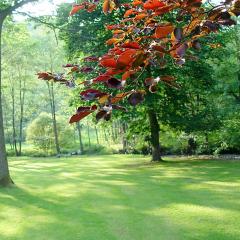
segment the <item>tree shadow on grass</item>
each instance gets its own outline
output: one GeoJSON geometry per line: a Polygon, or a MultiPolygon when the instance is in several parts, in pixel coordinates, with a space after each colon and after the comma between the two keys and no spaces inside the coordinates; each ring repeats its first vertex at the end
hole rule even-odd
{"type": "MultiPolygon", "coordinates": [[[[136,166],[137,159],[128,164],[117,155],[116,160],[113,158],[109,160],[102,157],[91,159],[67,159],[60,163],[48,161],[42,163],[28,162],[13,165],[17,174],[27,172],[23,178],[19,178],[19,184],[16,188],[0,191],[0,206],[10,209],[10,213],[16,211],[20,216],[13,216],[12,222],[20,226],[18,231],[11,235],[0,233],[0,240],[11,239],[22,240],[35,239],[39,240],[43,239],[58,240],[74,239],[135,240],[202,239],[231,240],[240,238],[237,221],[237,211],[240,207],[239,202],[240,193],[236,189],[239,184],[238,172],[239,164],[228,165],[216,162],[173,163],[166,163],[158,165],[149,165],[142,161],[142,165],[136,166]]],[[[10,218],[2,213],[2,221],[7,222],[10,218]]]]}

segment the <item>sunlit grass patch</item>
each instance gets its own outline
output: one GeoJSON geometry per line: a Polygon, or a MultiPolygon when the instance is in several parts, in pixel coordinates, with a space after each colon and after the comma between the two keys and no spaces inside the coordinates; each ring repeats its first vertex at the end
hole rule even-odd
{"type": "Polygon", "coordinates": [[[10,163],[13,178],[16,184],[14,188],[0,190],[0,240],[28,240],[32,239],[43,240],[69,240],[75,239],[84,240],[136,240],[183,240],[187,239],[231,240],[240,239],[240,178],[240,161],[192,160],[183,160],[169,159],[165,164],[150,164],[148,158],[138,156],[118,155],[109,155],[107,156],[90,156],[63,158],[11,158],[10,163]]]}

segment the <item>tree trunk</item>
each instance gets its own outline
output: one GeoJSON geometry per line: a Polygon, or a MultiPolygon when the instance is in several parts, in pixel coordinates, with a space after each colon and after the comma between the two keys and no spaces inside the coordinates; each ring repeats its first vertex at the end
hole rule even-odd
{"type": "Polygon", "coordinates": [[[51,88],[50,85],[47,81],[47,84],[49,92],[50,103],[52,116],[52,120],[54,135],[55,142],[56,152],[58,155],[61,153],[60,148],[58,136],[57,126],[56,117],[55,100],[54,94],[53,83],[51,83],[51,88]]]}
{"type": "Polygon", "coordinates": [[[190,136],[188,140],[187,154],[188,153],[190,155],[192,155],[196,153],[197,146],[197,142],[195,141],[194,137],[190,136]]]}
{"type": "Polygon", "coordinates": [[[82,137],[81,131],[81,127],[79,122],[76,123],[76,124],[78,132],[79,140],[79,145],[80,143],[79,148],[80,146],[79,150],[81,151],[81,155],[82,154],[84,150],[83,146],[82,137]]]}
{"type": "Polygon", "coordinates": [[[113,122],[111,126],[111,130],[112,142],[115,143],[116,143],[116,141],[114,129],[114,124],[113,122]]]}
{"type": "MultiPolygon", "coordinates": [[[[10,149],[13,150],[14,150],[11,137],[12,135],[11,128],[10,130],[8,126],[9,122],[6,117],[4,118],[4,122],[3,126],[4,124],[5,136],[5,143],[6,141],[6,137],[7,135],[9,146],[10,144],[10,149]]],[[[8,116],[7,115],[7,112],[9,112],[8,105],[8,101],[4,97],[4,93],[2,90],[2,105],[4,106],[3,111],[3,116],[8,116]]]]}
{"type": "Polygon", "coordinates": [[[100,144],[99,140],[98,131],[97,127],[95,125],[95,131],[97,142],[98,146],[100,144]]]}
{"type": "Polygon", "coordinates": [[[90,129],[89,124],[87,124],[87,128],[88,138],[88,143],[89,149],[91,146],[91,142],[90,133],[90,129]]]}
{"type": "Polygon", "coordinates": [[[57,154],[60,154],[61,153],[60,148],[58,136],[57,126],[56,115],[55,102],[54,91],[53,86],[53,82],[51,87],[52,89],[52,107],[53,123],[54,132],[55,142],[57,154]]]}
{"type": "Polygon", "coordinates": [[[104,136],[105,143],[108,143],[108,138],[107,137],[105,128],[103,128],[104,136]]]}
{"type": "Polygon", "coordinates": [[[10,177],[8,164],[7,157],[5,142],[4,130],[3,119],[2,98],[2,47],[2,31],[3,23],[7,16],[12,15],[10,14],[18,8],[19,8],[28,3],[38,1],[36,0],[27,0],[23,1],[14,1],[14,5],[6,6],[6,8],[0,11],[0,186],[7,186],[12,184],[13,182],[10,177]]]}
{"type": "Polygon", "coordinates": [[[208,132],[205,132],[205,143],[206,153],[209,154],[210,152],[209,143],[209,139],[208,132]]]}
{"type": "Polygon", "coordinates": [[[151,136],[152,154],[152,161],[162,161],[161,155],[161,151],[159,137],[159,133],[160,129],[156,114],[154,110],[152,109],[148,109],[148,115],[150,127],[151,136]]]}
{"type": "Polygon", "coordinates": [[[128,146],[127,141],[125,134],[126,136],[126,127],[127,129],[125,122],[123,122],[121,128],[122,142],[122,151],[123,153],[127,153],[127,149],[128,147],[127,144],[128,146]]]}
{"type": "Polygon", "coordinates": [[[25,98],[25,94],[26,88],[25,90],[26,85],[26,81],[24,78],[23,83],[23,87],[22,84],[22,79],[20,75],[20,97],[19,95],[20,99],[20,115],[19,136],[19,149],[18,153],[20,157],[22,153],[23,131],[23,125],[24,109],[25,98]]]}
{"type": "Polygon", "coordinates": [[[12,106],[12,126],[13,140],[13,144],[15,152],[15,155],[18,156],[17,140],[16,128],[15,113],[15,88],[14,83],[12,83],[11,90],[12,106]]]}
{"type": "Polygon", "coordinates": [[[2,20],[0,16],[0,186],[8,186],[12,184],[10,183],[13,183],[10,177],[8,164],[7,157],[5,142],[4,129],[3,120],[2,101],[2,78],[1,80],[2,72],[2,63],[1,59],[2,55],[2,34],[3,18],[2,20]]]}

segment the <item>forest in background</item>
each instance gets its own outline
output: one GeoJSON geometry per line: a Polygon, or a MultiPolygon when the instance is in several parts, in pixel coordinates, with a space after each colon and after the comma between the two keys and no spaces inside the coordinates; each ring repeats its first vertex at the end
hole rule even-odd
{"type": "Polygon", "coordinates": [[[37,79],[36,73],[40,71],[63,72],[62,65],[69,61],[77,63],[81,57],[93,54],[99,55],[108,49],[104,41],[109,38],[109,34],[104,27],[104,23],[110,22],[114,15],[100,15],[99,10],[93,13],[84,12],[69,20],[69,13],[71,6],[63,3],[58,10],[58,15],[49,20],[51,25],[28,20],[21,22],[17,22],[10,18],[5,23],[3,30],[3,100],[4,122],[8,155],[46,156],[60,154],[109,153],[124,153],[151,154],[149,121],[146,117],[146,105],[152,104],[157,115],[160,128],[160,138],[162,154],[222,154],[227,153],[236,154],[240,153],[240,115],[239,111],[240,101],[240,75],[239,26],[221,30],[219,36],[211,35],[211,42],[203,45],[197,61],[188,62],[181,68],[170,68],[162,70],[168,72],[173,71],[181,88],[175,88],[163,84],[159,87],[159,91],[137,108],[131,107],[131,111],[115,114],[110,122],[97,122],[91,116],[76,124],[68,124],[69,118],[80,104],[79,89],[66,88],[66,86],[49,83],[37,79]]]}

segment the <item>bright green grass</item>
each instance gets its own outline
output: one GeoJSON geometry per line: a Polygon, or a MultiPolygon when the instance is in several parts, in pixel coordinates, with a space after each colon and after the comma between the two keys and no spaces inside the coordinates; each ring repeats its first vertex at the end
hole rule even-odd
{"type": "Polygon", "coordinates": [[[76,158],[45,159],[15,158],[10,161],[12,176],[17,185],[14,189],[0,189],[0,239],[29,240],[149,240],[240,240],[240,161],[217,161],[211,160],[170,162],[162,164],[148,164],[149,159],[136,156],[128,156],[114,155],[112,156],[87,156],[76,158]]]}

